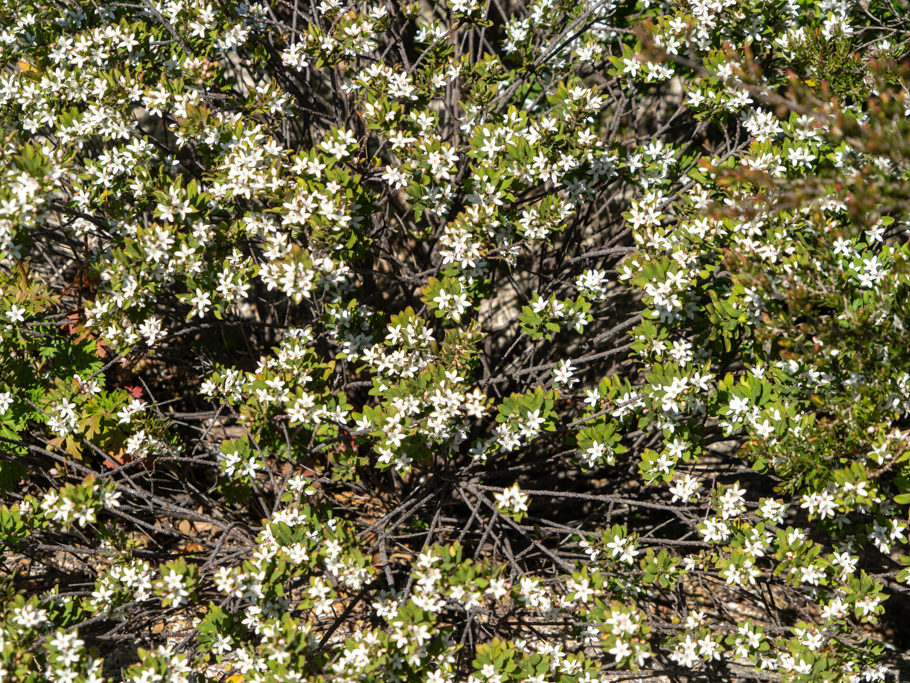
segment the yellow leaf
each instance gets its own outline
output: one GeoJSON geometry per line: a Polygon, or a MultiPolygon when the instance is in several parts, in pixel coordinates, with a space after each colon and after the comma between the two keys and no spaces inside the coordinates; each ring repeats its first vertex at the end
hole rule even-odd
{"type": "Polygon", "coordinates": [[[82,449],[80,444],[73,437],[66,437],[64,444],[65,450],[70,456],[77,460],[82,460],[81,453],[82,449]]]}

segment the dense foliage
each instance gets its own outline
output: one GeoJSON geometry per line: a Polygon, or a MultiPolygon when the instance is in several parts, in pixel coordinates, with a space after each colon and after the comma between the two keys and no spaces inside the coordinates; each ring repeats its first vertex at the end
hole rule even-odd
{"type": "Polygon", "coordinates": [[[910,102],[906,86],[910,9],[900,0],[453,0],[442,2],[264,0],[260,2],[0,0],[0,543],[0,681],[509,681],[705,680],[876,681],[899,677],[908,634],[910,461],[910,102]]]}

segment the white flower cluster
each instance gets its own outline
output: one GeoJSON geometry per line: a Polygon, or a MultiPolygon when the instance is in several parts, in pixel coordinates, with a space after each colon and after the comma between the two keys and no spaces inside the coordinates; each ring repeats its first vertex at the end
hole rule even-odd
{"type": "Polygon", "coordinates": [[[494,494],[497,509],[501,512],[509,516],[520,520],[525,516],[528,511],[529,501],[529,496],[523,493],[516,483],[501,492],[494,494]]]}

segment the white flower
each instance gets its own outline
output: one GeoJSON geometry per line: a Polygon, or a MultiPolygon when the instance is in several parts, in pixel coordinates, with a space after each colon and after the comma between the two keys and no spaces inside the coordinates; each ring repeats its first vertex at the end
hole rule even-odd
{"type": "Polygon", "coordinates": [[[636,75],[641,68],[641,63],[634,55],[630,58],[623,58],[623,73],[628,74],[633,77],[636,75]]]}
{"type": "Polygon", "coordinates": [[[743,500],[745,491],[740,488],[738,481],[728,488],[718,500],[720,506],[722,519],[726,520],[739,515],[745,511],[745,504],[743,500]]]}
{"type": "Polygon", "coordinates": [[[133,399],[130,403],[119,410],[117,414],[119,424],[130,424],[133,414],[144,409],[145,405],[144,401],[137,399],[133,399]]]}
{"type": "Polygon", "coordinates": [[[734,396],[730,400],[729,405],[730,415],[735,418],[747,411],[749,404],[749,398],[734,396]]]}
{"type": "Polygon", "coordinates": [[[77,417],[75,413],[76,404],[63,397],[58,403],[53,406],[53,414],[47,419],[47,424],[50,429],[61,436],[66,436],[75,432],[77,425],[77,417]]]}
{"type": "Polygon", "coordinates": [[[154,346],[157,341],[165,337],[168,334],[162,328],[162,322],[156,315],[152,315],[139,326],[139,333],[145,338],[146,344],[150,347],[154,346]]]}
{"type": "Polygon", "coordinates": [[[758,110],[745,123],[746,128],[758,142],[767,142],[783,132],[783,130],[778,120],[772,113],[758,110]]]}
{"type": "Polygon", "coordinates": [[[727,540],[730,534],[729,526],[723,521],[713,518],[707,518],[704,522],[704,528],[700,529],[700,533],[704,536],[704,540],[709,543],[719,542],[723,542],[727,540]]]}
{"type": "Polygon", "coordinates": [[[515,484],[499,493],[494,494],[497,509],[509,515],[522,516],[528,509],[529,497],[521,491],[516,482],[515,484]]]}
{"type": "Polygon", "coordinates": [[[623,659],[632,655],[632,651],[628,644],[625,641],[617,639],[613,647],[608,652],[614,656],[616,663],[620,663],[623,659]]]}
{"type": "Polygon", "coordinates": [[[700,660],[697,654],[697,644],[690,635],[686,635],[684,640],[677,644],[669,656],[670,659],[683,667],[690,668],[698,664],[700,660]]]}
{"type": "Polygon", "coordinates": [[[861,618],[862,617],[873,614],[881,602],[880,598],[879,598],[874,595],[869,595],[860,600],[857,600],[855,604],[860,613],[861,618]]]}
{"type": "Polygon", "coordinates": [[[24,628],[35,628],[47,623],[47,610],[36,608],[31,604],[27,604],[20,608],[12,609],[13,617],[12,621],[20,625],[24,628]]]}
{"type": "Polygon", "coordinates": [[[25,313],[27,313],[27,309],[18,306],[14,304],[6,314],[6,316],[10,321],[14,323],[19,322],[23,322],[25,319],[25,313]]]}
{"type": "Polygon", "coordinates": [[[759,509],[759,513],[765,520],[773,522],[778,525],[782,524],[785,516],[787,512],[785,503],[772,499],[764,499],[760,504],[759,509]]]}
{"type": "Polygon", "coordinates": [[[818,514],[822,520],[828,517],[832,517],[836,511],[837,507],[834,496],[829,492],[815,492],[803,495],[803,501],[800,508],[808,509],[810,515],[818,514]]]}
{"type": "Polygon", "coordinates": [[[702,484],[690,475],[686,474],[681,478],[676,479],[670,488],[672,495],[672,502],[682,501],[687,503],[692,502],[693,497],[696,501],[699,496],[698,490],[702,487],[702,484]]]}
{"type": "Polygon", "coordinates": [[[200,288],[197,288],[190,302],[193,308],[194,315],[198,317],[203,317],[208,311],[212,303],[210,293],[200,288]]]}
{"type": "Polygon", "coordinates": [[[578,383],[578,379],[573,377],[573,373],[577,369],[572,365],[570,360],[562,360],[553,369],[554,382],[558,384],[564,384],[570,387],[578,383]]]}
{"type": "Polygon", "coordinates": [[[84,527],[87,523],[96,521],[95,513],[95,509],[91,507],[84,507],[81,509],[74,512],[74,517],[79,526],[84,527]]]}
{"type": "Polygon", "coordinates": [[[545,420],[540,414],[540,409],[535,409],[519,419],[519,432],[523,438],[531,439],[539,433],[539,429],[543,424],[545,420]]]}

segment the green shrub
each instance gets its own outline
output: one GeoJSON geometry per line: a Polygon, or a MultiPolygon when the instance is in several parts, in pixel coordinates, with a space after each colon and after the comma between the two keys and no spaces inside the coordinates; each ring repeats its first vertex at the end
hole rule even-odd
{"type": "Polygon", "coordinates": [[[0,530],[6,574],[0,584],[0,681],[594,681],[663,676],[673,680],[899,681],[910,569],[907,510],[910,499],[910,244],[910,104],[905,86],[908,8],[872,0],[556,2],[353,3],[143,1],[139,4],[1,0],[0,5],[0,445],[0,530]]]}

